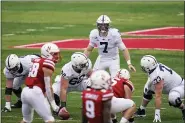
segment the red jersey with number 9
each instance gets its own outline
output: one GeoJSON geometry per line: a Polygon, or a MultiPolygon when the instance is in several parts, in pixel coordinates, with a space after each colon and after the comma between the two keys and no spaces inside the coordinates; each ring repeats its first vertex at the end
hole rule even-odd
{"type": "Polygon", "coordinates": [[[82,96],[83,110],[83,115],[85,115],[87,117],[88,121],[88,123],[103,123],[103,102],[108,100],[112,99],[113,95],[112,90],[99,90],[91,89],[87,89],[82,92],[82,96]]]}
{"type": "Polygon", "coordinates": [[[49,69],[53,71],[54,71],[55,67],[55,63],[51,60],[43,58],[38,58],[40,59],[35,59],[33,60],[33,64],[31,68],[30,69],[28,77],[26,79],[26,85],[31,88],[34,86],[37,86],[41,88],[44,94],[45,92],[45,86],[44,77],[44,73],[42,68],[44,67],[49,69]]]}

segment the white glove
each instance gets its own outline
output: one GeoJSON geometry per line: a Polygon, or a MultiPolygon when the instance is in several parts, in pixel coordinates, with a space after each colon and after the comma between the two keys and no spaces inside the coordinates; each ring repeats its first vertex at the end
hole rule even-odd
{"type": "Polygon", "coordinates": [[[161,122],[160,113],[160,109],[155,109],[155,116],[153,122],[159,122],[157,121],[161,122]]]}
{"type": "Polygon", "coordinates": [[[53,110],[53,111],[58,112],[59,108],[56,104],[54,100],[51,102],[51,106],[53,110]]]}

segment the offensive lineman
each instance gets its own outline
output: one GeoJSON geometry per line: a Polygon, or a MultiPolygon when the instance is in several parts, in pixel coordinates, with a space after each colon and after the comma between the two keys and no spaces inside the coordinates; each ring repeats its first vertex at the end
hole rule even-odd
{"type": "Polygon", "coordinates": [[[6,100],[5,106],[2,110],[2,112],[10,112],[11,110],[11,108],[20,108],[22,107],[21,96],[22,89],[21,86],[24,82],[29,72],[29,70],[33,63],[32,62],[33,59],[41,57],[40,56],[35,54],[31,55],[28,55],[19,57],[15,54],[10,54],[6,59],[5,63],[6,67],[4,69],[4,74],[6,78],[6,82],[5,97],[5,102],[6,100]],[[12,91],[14,92],[18,99],[18,100],[15,104],[11,105],[11,99],[12,91]]]}
{"type": "Polygon", "coordinates": [[[46,123],[53,123],[54,121],[54,117],[53,117],[50,109],[50,105],[55,112],[58,112],[59,108],[55,103],[53,95],[52,82],[51,78],[53,73],[55,69],[55,63],[58,63],[60,60],[60,51],[57,45],[56,45],[52,43],[45,43],[41,48],[41,58],[35,59],[34,59],[32,67],[30,69],[28,77],[26,79],[26,86],[23,90],[21,95],[22,103],[22,109],[23,119],[20,123],[31,123],[33,119],[34,111],[35,110],[42,118],[45,122],[46,123]]]}
{"type": "Polygon", "coordinates": [[[90,75],[91,88],[89,88],[83,91],[82,94],[82,108],[83,106],[82,113],[82,123],[112,123],[111,118],[110,109],[111,111],[111,100],[113,96],[112,90],[111,87],[111,82],[109,73],[103,70],[98,70],[94,72],[93,72],[91,76],[90,75]]]}
{"type": "Polygon", "coordinates": [[[97,22],[97,28],[99,29],[93,29],[90,33],[90,37],[89,35],[90,40],[89,44],[85,50],[84,52],[88,58],[96,45],[98,48],[99,55],[97,58],[93,68],[93,72],[95,70],[102,69],[104,70],[109,69],[111,75],[111,79],[115,77],[117,72],[120,68],[120,64],[119,49],[123,52],[124,57],[127,62],[129,70],[131,70],[135,72],[136,70],[135,68],[131,63],[129,52],[125,45],[122,41],[122,39],[118,29],[114,28],[109,28],[109,25],[111,21],[109,17],[106,15],[102,15],[97,19],[96,24],[97,22]]]}
{"type": "Polygon", "coordinates": [[[152,94],[155,94],[155,113],[153,122],[161,122],[160,111],[161,106],[161,102],[162,94],[168,94],[168,97],[169,105],[178,108],[182,111],[184,121],[185,119],[185,107],[181,99],[184,98],[184,79],[178,74],[175,71],[163,64],[158,62],[157,61],[155,57],[151,55],[146,55],[144,56],[143,56],[140,63],[142,70],[148,74],[148,80],[144,87],[144,93],[142,103],[140,107],[137,111],[135,115],[138,116],[142,117],[146,116],[145,112],[145,108],[152,98],[153,97],[152,94]]]}
{"type": "Polygon", "coordinates": [[[66,64],[62,67],[61,76],[56,76],[55,81],[55,82],[52,87],[53,87],[55,98],[55,103],[56,101],[57,105],[60,105],[60,109],[63,110],[67,111],[66,108],[66,103],[67,93],[73,91],[80,91],[80,92],[87,88],[89,82],[88,78],[90,75],[92,71],[92,64],[90,60],[90,59],[87,58],[86,55],[80,52],[74,52],[71,57],[71,61],[66,64]],[[60,103],[61,100],[61,105],[60,103]]]}

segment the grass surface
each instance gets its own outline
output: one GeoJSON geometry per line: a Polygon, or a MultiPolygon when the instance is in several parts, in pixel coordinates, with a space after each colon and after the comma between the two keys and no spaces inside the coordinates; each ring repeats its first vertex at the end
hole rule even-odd
{"type": "MultiPolygon", "coordinates": [[[[182,15],[184,12],[184,3],[183,2],[58,2],[60,1],[54,2],[28,2],[24,1],[22,2],[2,2],[2,25],[1,29],[2,33],[2,56],[1,58],[2,72],[4,67],[4,61],[8,54],[15,53],[20,56],[26,54],[39,53],[39,50],[19,49],[12,49],[9,47],[16,45],[21,45],[30,43],[45,42],[55,40],[74,38],[87,38],[91,29],[96,28],[95,22],[99,15],[106,14],[112,19],[112,26],[118,28],[122,32],[151,28],[170,26],[184,26],[184,16],[182,15]]],[[[140,69],[139,63],[142,56],[146,54],[150,54],[155,56],[157,60],[167,65],[172,68],[182,76],[184,76],[184,52],[174,51],[159,51],[150,49],[152,50],[130,50],[132,62],[138,71],[135,73],[131,73],[131,79],[135,85],[134,100],[137,106],[139,106],[141,99],[143,88],[147,78],[145,74],[140,69]]],[[[68,97],[67,107],[71,115],[72,120],[66,121],[60,121],[66,123],[80,123],[81,117],[81,104],[80,93],[70,93],[68,97]]],[[[168,96],[163,96],[162,108],[166,108],[161,111],[162,123],[182,123],[180,110],[169,107],[167,97],[168,96]]],[[[22,119],[21,110],[19,109],[14,109],[9,113],[1,113],[1,119],[2,123],[17,123],[22,119]]],[[[136,118],[135,123],[152,123],[154,116],[154,102],[152,101],[147,109],[147,118],[136,118]]],[[[70,60],[70,56],[74,51],[68,51],[62,50],[61,52],[63,56],[63,61],[56,66],[56,70],[54,74],[55,75],[59,74],[62,66],[70,60]]],[[[4,99],[5,77],[1,71],[1,83],[2,90],[1,107],[4,107],[4,99]]],[[[98,55],[97,50],[94,50],[90,57],[93,63],[98,55]]],[[[39,123],[43,122],[35,112],[33,123],[39,123]]],[[[126,64],[123,58],[121,56],[121,67],[127,68],[126,64]]],[[[14,103],[16,100],[15,95],[13,95],[12,100],[14,103]]]]}

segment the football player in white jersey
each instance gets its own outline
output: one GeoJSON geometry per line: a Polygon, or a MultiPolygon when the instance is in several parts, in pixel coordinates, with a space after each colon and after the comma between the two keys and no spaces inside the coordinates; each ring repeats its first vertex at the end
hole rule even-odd
{"type": "Polygon", "coordinates": [[[5,102],[6,100],[5,106],[2,110],[2,112],[10,112],[11,110],[11,108],[21,108],[22,104],[20,97],[21,97],[21,93],[22,91],[21,86],[24,82],[29,72],[29,70],[32,65],[32,60],[36,58],[39,58],[40,56],[35,54],[32,55],[28,55],[19,57],[15,54],[11,54],[6,58],[5,63],[6,67],[4,69],[4,74],[6,78],[6,82],[5,97],[5,102]],[[12,105],[11,104],[11,100],[12,90],[18,98],[18,102],[12,105]]]}
{"type": "Polygon", "coordinates": [[[91,53],[95,46],[97,46],[99,54],[94,65],[93,70],[104,69],[102,70],[109,69],[112,78],[114,78],[115,77],[117,72],[120,68],[120,63],[119,52],[119,48],[123,53],[123,55],[128,64],[129,70],[131,70],[135,72],[136,70],[135,68],[131,63],[129,52],[125,45],[122,41],[122,39],[118,29],[114,28],[110,28],[109,25],[111,21],[109,17],[106,15],[102,15],[97,19],[96,24],[97,22],[97,29],[93,29],[90,33],[90,37],[89,35],[90,40],[89,44],[85,50],[84,52],[88,58],[90,54],[91,53]]]}
{"type": "Polygon", "coordinates": [[[152,94],[155,94],[155,113],[153,122],[161,122],[160,114],[161,102],[162,98],[162,94],[167,94],[168,96],[169,105],[172,106],[173,106],[182,110],[183,118],[184,120],[185,116],[185,107],[182,101],[182,98],[184,98],[184,79],[178,74],[175,71],[163,64],[158,62],[157,61],[154,56],[148,55],[146,55],[142,57],[141,62],[141,66],[142,70],[148,74],[148,80],[144,87],[144,93],[142,103],[140,107],[135,114],[137,116],[142,117],[146,116],[145,112],[145,108],[152,98],[152,94]]]}
{"type": "Polygon", "coordinates": [[[55,81],[55,82],[52,87],[53,87],[54,94],[55,100],[57,105],[60,105],[60,101],[61,101],[61,105],[60,109],[63,108],[66,110],[66,103],[67,93],[73,91],[80,91],[80,92],[87,88],[87,85],[88,87],[90,81],[89,81],[88,77],[89,77],[92,71],[92,64],[90,60],[90,59],[87,58],[86,55],[80,52],[75,52],[71,57],[71,61],[66,64],[62,67],[61,75],[56,76],[55,81]],[[60,96],[60,100],[59,98],[60,96]]]}

